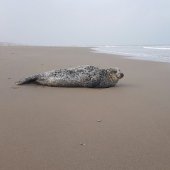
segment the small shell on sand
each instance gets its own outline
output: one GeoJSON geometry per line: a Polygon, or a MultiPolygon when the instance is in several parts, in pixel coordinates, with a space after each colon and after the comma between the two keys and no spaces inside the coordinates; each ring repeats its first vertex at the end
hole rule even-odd
{"type": "Polygon", "coordinates": [[[87,144],[83,143],[80,143],[81,146],[85,146],[87,144]]]}

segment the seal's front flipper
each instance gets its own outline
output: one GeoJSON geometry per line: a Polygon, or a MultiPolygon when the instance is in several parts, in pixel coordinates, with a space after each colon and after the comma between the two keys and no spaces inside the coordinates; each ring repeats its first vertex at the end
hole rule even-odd
{"type": "Polygon", "coordinates": [[[37,75],[33,75],[22,79],[15,83],[18,85],[27,84],[33,82],[37,80],[39,76],[39,74],[35,74],[37,75]]]}

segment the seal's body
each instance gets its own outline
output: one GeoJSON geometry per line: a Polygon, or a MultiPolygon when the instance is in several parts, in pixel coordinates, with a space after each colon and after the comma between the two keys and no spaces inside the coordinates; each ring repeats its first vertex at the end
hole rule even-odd
{"type": "Polygon", "coordinates": [[[60,87],[81,87],[98,88],[102,88],[113,87],[118,81],[120,79],[124,76],[124,74],[120,72],[121,71],[117,68],[101,69],[97,67],[93,66],[85,65],[86,66],[81,66],[73,68],[63,69],[59,69],[46,72],[38,74],[33,75],[29,77],[22,79],[15,84],[19,85],[33,83],[49,86],[60,87]]]}

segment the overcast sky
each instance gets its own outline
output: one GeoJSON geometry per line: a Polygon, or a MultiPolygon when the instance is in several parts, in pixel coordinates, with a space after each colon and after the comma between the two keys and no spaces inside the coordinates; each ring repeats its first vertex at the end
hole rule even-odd
{"type": "Polygon", "coordinates": [[[170,44],[170,0],[0,0],[0,42],[7,42],[43,45],[118,45],[163,44],[170,44]]]}

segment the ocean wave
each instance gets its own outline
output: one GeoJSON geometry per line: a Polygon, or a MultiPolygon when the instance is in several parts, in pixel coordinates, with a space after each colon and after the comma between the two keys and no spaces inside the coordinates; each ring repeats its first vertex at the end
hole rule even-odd
{"type": "Polygon", "coordinates": [[[109,46],[105,45],[107,46],[99,46],[94,48],[90,48],[94,51],[92,52],[98,53],[115,54],[122,56],[125,56],[126,58],[133,59],[145,60],[161,62],[166,62],[170,63],[170,46],[109,46]]]}
{"type": "Polygon", "coordinates": [[[146,46],[142,48],[147,49],[160,50],[170,50],[170,47],[156,47],[150,46],[146,46]]]}

